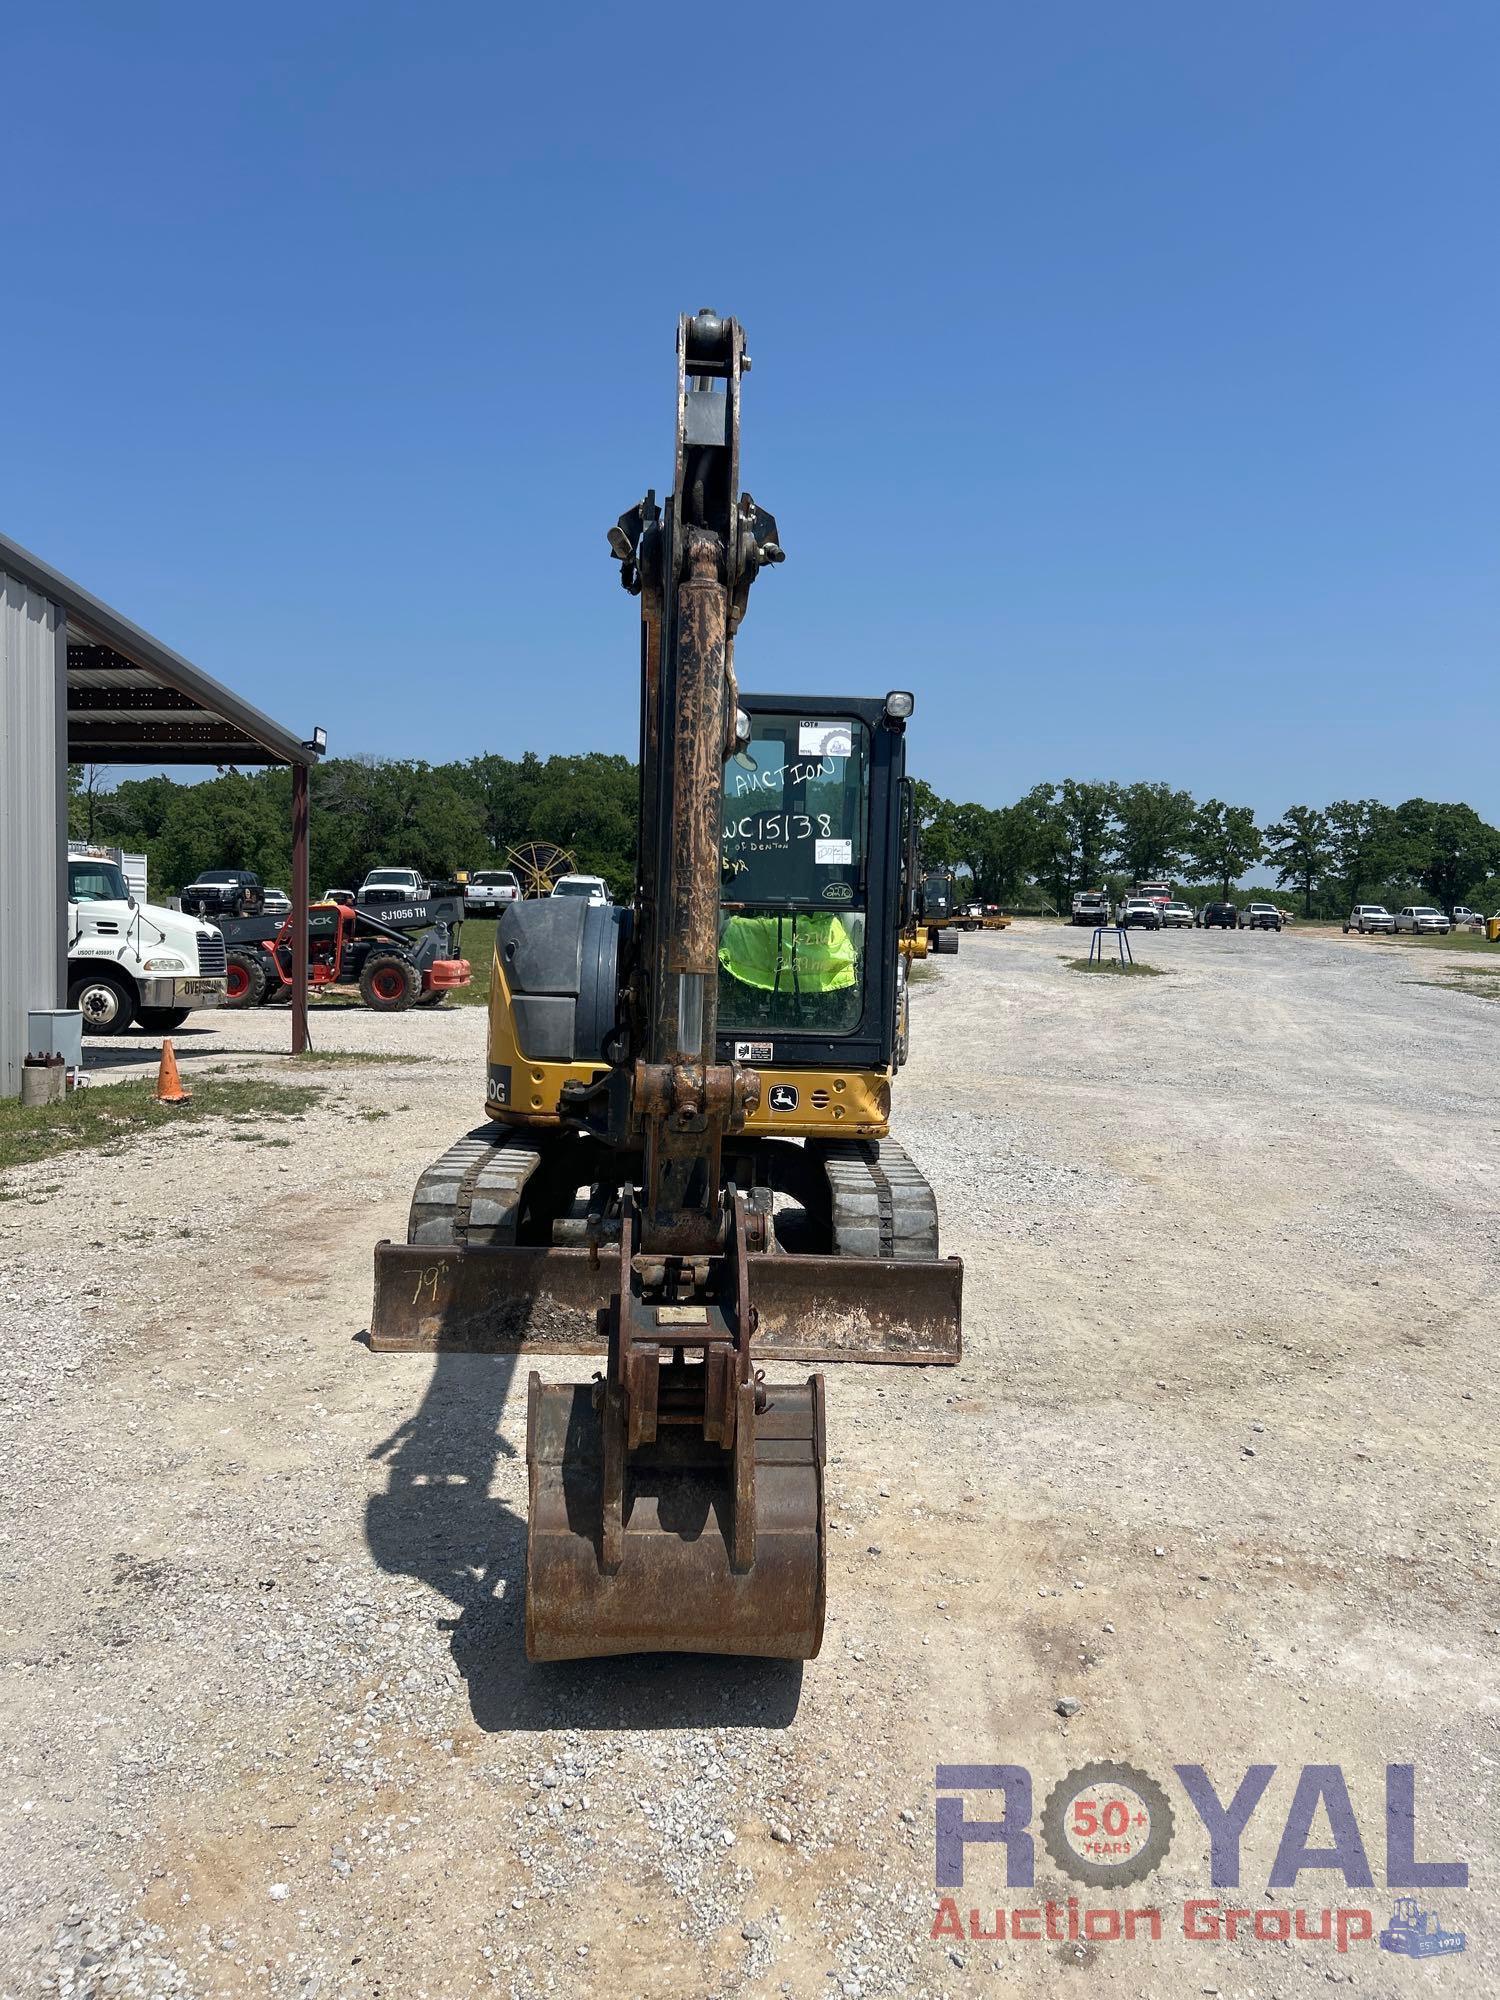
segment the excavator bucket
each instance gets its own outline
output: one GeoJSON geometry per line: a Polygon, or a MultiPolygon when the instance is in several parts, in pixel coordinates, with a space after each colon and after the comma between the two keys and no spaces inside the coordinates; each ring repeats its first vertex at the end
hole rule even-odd
{"type": "Polygon", "coordinates": [[[525,1644],[532,1660],[556,1660],[652,1651],[705,1652],[800,1659],[815,1656],[821,1643],[826,1585],[825,1432],[822,1378],[800,1386],[770,1387],[750,1365],[751,1310],[743,1198],[734,1197],[728,1250],[704,1276],[661,1272],[632,1255],[632,1211],[623,1222],[618,1290],[609,1307],[609,1374],[593,1384],[545,1386],[534,1373],[529,1384],[527,1447],[529,1491],[525,1644]]]}
{"type": "Polygon", "coordinates": [[[529,1509],[526,1588],[526,1651],[532,1660],[547,1661],[651,1651],[700,1652],[805,1660],[819,1652],[824,1620],[826,1565],[823,1378],[771,1390],[755,1420],[749,1497],[734,1492],[734,1453],[707,1441],[695,1425],[662,1426],[655,1442],[627,1458],[620,1510],[622,1532],[612,1562],[603,1556],[607,1448],[600,1385],[545,1385],[531,1374],[527,1434],[529,1509]],[[749,1504],[754,1558],[748,1567],[735,1567],[736,1514],[749,1504]]]}

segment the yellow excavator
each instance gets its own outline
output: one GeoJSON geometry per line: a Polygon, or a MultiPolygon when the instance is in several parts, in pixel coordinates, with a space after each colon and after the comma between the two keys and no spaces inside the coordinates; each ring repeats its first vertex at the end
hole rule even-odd
{"type": "Polygon", "coordinates": [[[784,559],[774,517],[739,489],[739,390],[750,365],[740,324],[705,310],[678,323],[675,471],[665,507],[649,492],[608,534],[624,587],[640,599],[640,809],[635,889],[628,907],[558,896],[508,905],[498,924],[490,998],[486,1119],[422,1173],[404,1242],[376,1246],[372,1349],[607,1356],[604,1374],[583,1385],[529,1380],[526,1651],[538,1661],[664,1650],[812,1658],[821,1644],[826,1589],[824,1378],[768,1383],[763,1365],[780,1361],[948,1364],[959,1359],[962,1261],[939,1256],[935,1195],[889,1131],[892,1083],[907,1051],[906,954],[919,897],[913,788],[904,771],[909,691],[868,698],[743,694],[734,676],[733,643],[757,575],[784,559]]]}

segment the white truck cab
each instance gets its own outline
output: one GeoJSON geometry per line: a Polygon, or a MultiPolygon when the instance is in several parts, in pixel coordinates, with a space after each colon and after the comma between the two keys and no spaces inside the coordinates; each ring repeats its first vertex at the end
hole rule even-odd
{"type": "Polygon", "coordinates": [[[67,917],[68,1005],[80,1009],[85,1033],[120,1034],[134,1023],[148,1032],[171,1033],[196,1009],[224,1004],[226,952],[220,931],[182,912],[154,906],[136,897],[127,883],[119,850],[69,844],[67,917]]]}

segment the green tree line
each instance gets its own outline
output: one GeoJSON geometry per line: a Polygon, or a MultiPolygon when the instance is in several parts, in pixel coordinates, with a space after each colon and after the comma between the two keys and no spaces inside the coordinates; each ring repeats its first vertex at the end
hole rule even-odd
{"type": "MultiPolygon", "coordinates": [[[[628,894],[633,878],[638,788],[636,766],[625,757],[598,753],[542,758],[528,752],[517,760],[493,754],[437,765],[415,760],[360,758],[327,760],[309,773],[309,835],[313,894],[328,888],[356,888],[373,866],[410,866],[434,881],[503,861],[508,848],[524,840],[547,840],[572,851],[581,870],[602,875],[618,898],[628,894]]],[[[112,782],[117,773],[83,765],[74,769],[69,825],[74,836],[147,853],[152,895],[173,895],[205,869],[217,866],[251,868],[269,885],[284,886],[290,877],[290,773],[284,769],[222,775],[194,784],[159,775],[112,782]]]]}
{"type": "Polygon", "coordinates": [[[1447,910],[1464,901],[1490,912],[1500,906],[1500,833],[1466,804],[1411,799],[1394,808],[1372,799],[1338,800],[1326,806],[1292,805],[1275,821],[1260,825],[1252,808],[1213,798],[1202,801],[1163,782],[1112,783],[1067,781],[1037,785],[1012,805],[996,808],[946,801],[923,783],[916,787],[924,863],[966,871],[978,897],[1014,906],[1035,898],[1061,912],[1078,889],[1105,887],[1120,895],[1135,881],[1162,879],[1224,894],[1257,878],[1309,917],[1338,918],[1357,901],[1430,902],[1447,910]]]}
{"type": "MultiPolygon", "coordinates": [[[[924,866],[950,866],[970,876],[975,895],[1011,906],[1037,904],[1063,910],[1076,889],[1106,886],[1118,894],[1137,880],[1166,879],[1219,893],[1258,880],[1313,918],[1341,916],[1355,901],[1470,903],[1487,911],[1500,908],[1500,832],[1465,804],[1412,799],[1392,808],[1371,798],[1291,807],[1263,826],[1250,807],[1192,795],[1162,782],[1108,783],[1070,780],[1036,785],[1009,806],[949,802],[920,781],[916,787],[924,866]]],[[[371,866],[410,866],[435,879],[495,863],[517,842],[543,838],[572,850],[581,869],[604,876],[617,898],[628,894],[633,876],[638,784],[635,764],[617,755],[535,756],[514,759],[492,754],[437,765],[407,759],[329,759],[310,773],[310,825],[313,889],[357,886],[371,866]]],[[[285,885],[290,871],[290,774],[283,770],[225,775],[190,785],[159,775],[111,782],[117,774],[85,765],[73,771],[72,828],[75,835],[147,852],[154,894],[173,894],[208,866],[252,867],[268,884],[285,885]]]]}

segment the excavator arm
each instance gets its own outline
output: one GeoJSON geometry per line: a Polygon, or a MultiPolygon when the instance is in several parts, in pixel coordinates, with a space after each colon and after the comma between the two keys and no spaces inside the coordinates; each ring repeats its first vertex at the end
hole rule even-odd
{"type": "Polygon", "coordinates": [[[715,1060],[724,764],[740,740],[732,642],[759,567],[782,559],[773,520],[738,490],[739,382],[748,364],[740,325],[706,311],[679,321],[675,482],[663,514],[650,493],[609,536],[627,588],[640,592],[642,642],[642,822],[624,1044],[608,1096],[642,1151],[641,1187],[621,1186],[618,1284],[608,1308],[608,1373],[598,1390],[531,1384],[528,1435],[532,1509],[528,1550],[527,1648],[535,1659],[654,1649],[814,1655],[821,1639],[825,1585],[823,1380],[771,1391],[752,1365],[751,1252],[767,1249],[769,1219],[722,1178],[723,1142],[760,1102],[761,1080],[752,1067],[715,1060]]]}

